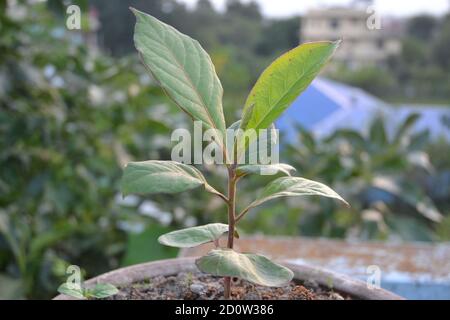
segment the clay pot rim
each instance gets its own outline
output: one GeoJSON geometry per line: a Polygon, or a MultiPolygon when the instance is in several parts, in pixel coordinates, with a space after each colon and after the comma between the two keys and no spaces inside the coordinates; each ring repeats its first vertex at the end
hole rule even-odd
{"type": "MultiPolygon", "coordinates": [[[[329,287],[331,283],[334,290],[348,294],[356,299],[371,300],[403,300],[404,298],[384,289],[375,288],[369,289],[366,283],[360,280],[354,279],[348,276],[324,269],[307,265],[299,265],[285,260],[279,262],[289,268],[294,272],[294,278],[298,280],[312,280],[323,286],[329,287]]],[[[143,263],[117,269],[85,281],[85,285],[90,286],[100,283],[108,282],[117,286],[126,285],[159,275],[166,276],[177,274],[180,272],[194,272],[199,271],[195,265],[196,257],[176,258],[143,263]]],[[[53,299],[56,300],[75,300],[75,299],[65,295],[60,294],[53,299]]]]}

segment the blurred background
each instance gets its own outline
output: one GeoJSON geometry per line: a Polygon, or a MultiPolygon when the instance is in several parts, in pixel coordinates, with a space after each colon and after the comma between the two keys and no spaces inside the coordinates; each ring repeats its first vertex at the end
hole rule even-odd
{"type": "MultiPolygon", "coordinates": [[[[122,197],[119,186],[123,164],[130,160],[170,159],[172,130],[181,127],[191,128],[191,121],[168,100],[145,71],[137,56],[132,39],[135,19],[127,7],[133,6],[162,20],[200,41],[211,56],[224,88],[224,108],[228,125],[238,119],[247,94],[263,69],[277,56],[305,41],[344,39],[343,44],[332,63],[275,125],[281,130],[281,161],[296,166],[298,175],[326,183],[343,195],[353,207],[345,208],[331,201],[315,198],[303,198],[272,202],[249,214],[240,227],[241,234],[253,235],[332,238],[353,242],[369,240],[396,243],[429,242],[431,247],[450,241],[450,13],[448,1],[415,1],[389,6],[389,1],[278,1],[275,9],[273,1],[207,0],[110,0],[72,1],[0,0],[0,298],[51,298],[65,278],[67,265],[80,265],[86,278],[123,266],[177,256],[177,250],[160,246],[156,240],[160,234],[177,228],[226,220],[225,208],[221,201],[199,190],[174,196],[122,197]],[[81,30],[69,30],[65,25],[70,15],[66,11],[71,3],[80,6],[81,30]],[[370,20],[381,25],[371,29],[366,22],[370,20]],[[376,12],[368,10],[373,3],[376,12]]],[[[239,202],[244,206],[270,178],[254,177],[242,181],[239,202]]],[[[216,188],[224,191],[223,173],[205,167],[206,176],[216,188]]],[[[448,257],[449,247],[445,246],[438,254],[448,257]]],[[[449,273],[445,279],[450,287],[449,273]]]]}

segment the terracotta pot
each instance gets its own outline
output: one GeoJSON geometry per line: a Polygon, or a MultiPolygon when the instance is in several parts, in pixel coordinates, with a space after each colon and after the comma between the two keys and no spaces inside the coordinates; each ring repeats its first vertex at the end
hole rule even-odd
{"type": "MultiPolygon", "coordinates": [[[[297,280],[312,280],[325,287],[332,285],[333,289],[339,292],[348,294],[356,299],[381,300],[398,300],[403,298],[383,289],[369,289],[365,282],[353,279],[347,276],[330,271],[304,265],[298,265],[285,262],[280,262],[293,271],[297,280]]],[[[194,263],[196,258],[177,258],[140,264],[115,270],[104,274],[86,281],[86,285],[92,285],[98,283],[110,283],[117,286],[126,285],[160,275],[165,276],[174,275],[183,272],[196,272],[198,270],[194,263]]],[[[64,295],[59,295],[53,300],[71,300],[71,297],[64,295]]]]}

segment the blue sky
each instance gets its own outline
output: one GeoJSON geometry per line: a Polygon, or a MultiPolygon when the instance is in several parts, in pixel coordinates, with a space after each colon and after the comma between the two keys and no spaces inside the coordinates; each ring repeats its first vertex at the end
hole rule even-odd
{"type": "MultiPolygon", "coordinates": [[[[420,13],[428,13],[436,15],[439,15],[449,11],[450,0],[411,0],[407,1],[385,0],[375,0],[375,7],[380,14],[386,14],[396,16],[408,16],[420,13]]],[[[297,14],[301,14],[310,8],[326,5],[347,4],[353,1],[351,0],[256,0],[260,5],[265,15],[271,17],[284,17],[297,14]]],[[[210,0],[217,8],[222,9],[226,0],[210,0]]],[[[190,5],[194,5],[198,0],[180,0],[190,5]]]]}

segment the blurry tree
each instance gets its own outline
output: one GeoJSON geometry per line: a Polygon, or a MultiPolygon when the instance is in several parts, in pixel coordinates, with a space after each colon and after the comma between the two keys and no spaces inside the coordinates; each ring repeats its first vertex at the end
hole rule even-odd
{"type": "MultiPolygon", "coordinates": [[[[353,130],[339,130],[324,139],[319,141],[309,132],[299,127],[299,140],[286,146],[282,156],[290,161],[302,176],[309,178],[314,177],[338,190],[351,204],[352,208],[342,208],[329,201],[318,199],[301,199],[288,201],[288,205],[269,204],[256,212],[250,214],[242,226],[245,230],[262,230],[269,233],[311,236],[322,236],[342,238],[373,239],[397,239],[422,241],[445,240],[448,233],[443,232],[444,225],[448,225],[448,215],[450,184],[442,182],[449,178],[450,162],[441,160],[438,171],[431,157],[432,153],[428,154],[425,148],[429,143],[428,132],[411,133],[410,129],[418,119],[418,115],[412,115],[399,125],[393,133],[387,133],[382,117],[374,119],[367,133],[363,135],[353,130]]],[[[247,190],[255,190],[263,178],[255,178],[247,183],[247,190]]],[[[443,151],[450,150],[450,144],[444,141],[437,147],[443,151]]]]}
{"type": "Polygon", "coordinates": [[[428,15],[419,15],[411,18],[407,23],[407,31],[410,37],[413,37],[419,40],[424,41],[428,41],[433,38],[438,24],[437,20],[435,17],[428,15]]]}
{"type": "Polygon", "coordinates": [[[127,214],[117,200],[122,165],[127,159],[148,157],[169,158],[171,124],[179,126],[185,122],[182,118],[170,115],[171,106],[162,104],[167,101],[160,90],[155,88],[136,59],[125,58],[115,59],[90,53],[82,43],[83,33],[65,30],[64,24],[48,13],[43,2],[0,11],[0,158],[0,289],[1,298],[15,298],[20,297],[47,298],[55,294],[57,287],[65,277],[65,265],[76,264],[83,268],[89,277],[119,266],[125,250],[128,226],[139,223],[144,227],[157,221],[152,218],[127,214]],[[157,120],[164,117],[164,123],[157,120]]]}
{"type": "Polygon", "coordinates": [[[332,78],[363,89],[377,96],[383,96],[393,91],[397,85],[395,77],[386,69],[368,66],[353,70],[344,67],[338,68],[334,71],[330,72],[329,75],[332,78]]]}
{"type": "Polygon", "coordinates": [[[144,0],[91,0],[89,5],[97,10],[101,26],[99,32],[102,46],[108,51],[114,55],[122,55],[134,52],[133,36],[133,32],[135,21],[135,17],[129,9],[129,7],[134,7],[140,10],[147,12],[160,19],[174,26],[179,27],[190,22],[186,17],[188,14],[186,6],[174,0],[154,0],[150,1],[144,0]]]}
{"type": "Polygon", "coordinates": [[[436,61],[440,67],[444,68],[445,70],[450,71],[450,15],[448,15],[441,23],[433,48],[433,57],[436,61]]]}
{"type": "MultiPolygon", "coordinates": [[[[238,0],[228,0],[225,4],[225,9],[224,13],[216,11],[209,0],[201,0],[197,2],[195,7],[188,10],[184,4],[175,0],[157,0],[153,1],[133,0],[92,0],[91,5],[97,8],[100,16],[101,27],[99,33],[100,41],[105,50],[115,55],[121,55],[134,52],[132,38],[134,18],[127,7],[131,6],[151,14],[161,20],[172,25],[181,31],[197,39],[211,54],[213,61],[218,69],[219,75],[224,83],[226,105],[233,109],[244,103],[245,95],[267,63],[280,53],[295,47],[298,43],[298,38],[300,21],[298,17],[272,20],[263,17],[259,7],[255,1],[245,2],[238,0]]],[[[231,112],[231,121],[235,113],[231,112]]]]}
{"type": "Polygon", "coordinates": [[[239,0],[226,0],[226,15],[231,16],[240,16],[246,19],[251,20],[262,20],[262,15],[260,11],[260,8],[256,1],[249,1],[247,4],[239,0]]]}
{"type": "Polygon", "coordinates": [[[287,51],[295,47],[299,44],[300,30],[300,17],[294,15],[294,17],[283,19],[276,19],[268,21],[264,24],[261,37],[256,49],[257,54],[265,56],[270,56],[280,54],[278,53],[287,51]]]}
{"type": "Polygon", "coordinates": [[[407,66],[413,66],[418,65],[423,66],[428,63],[428,53],[427,49],[420,40],[412,37],[408,37],[403,40],[402,45],[402,51],[401,56],[402,62],[407,66]]]}

